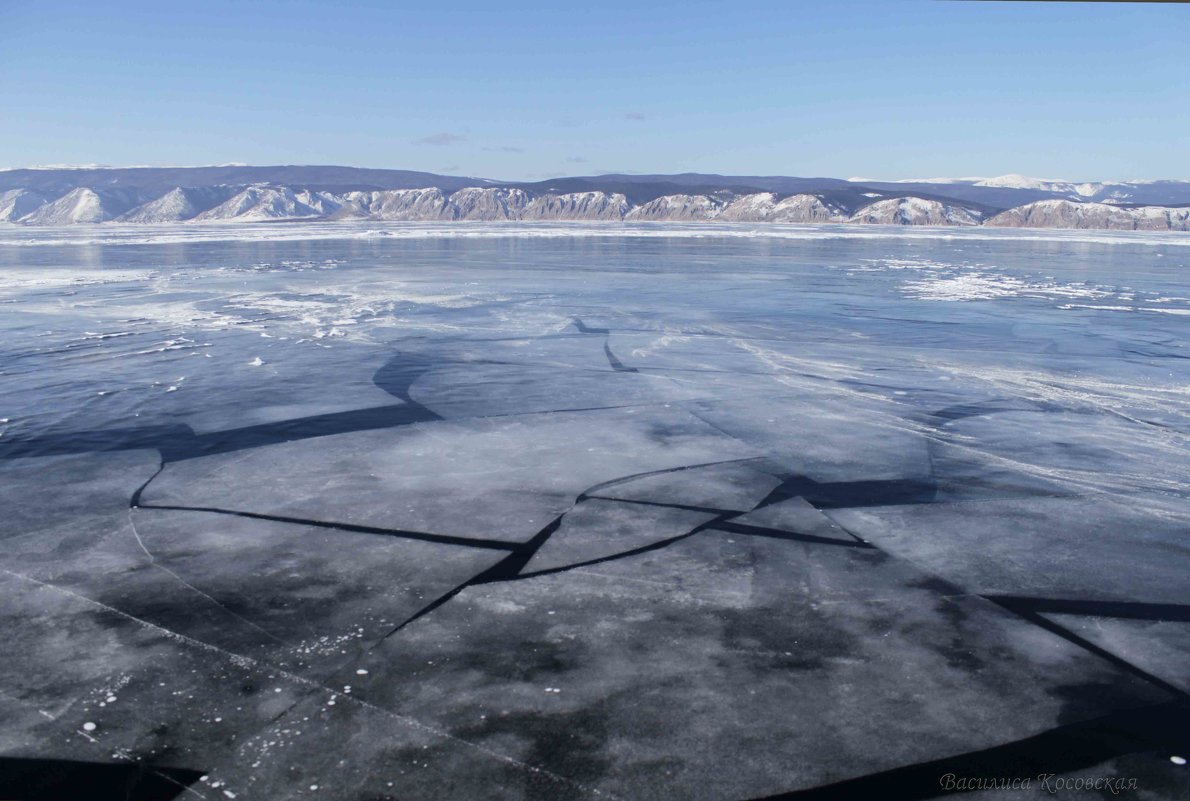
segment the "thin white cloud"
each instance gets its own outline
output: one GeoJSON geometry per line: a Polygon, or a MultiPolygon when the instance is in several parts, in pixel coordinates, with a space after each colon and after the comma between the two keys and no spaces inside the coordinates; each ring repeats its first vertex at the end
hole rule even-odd
{"type": "Polygon", "coordinates": [[[414,144],[434,146],[447,146],[466,141],[467,137],[463,135],[447,132],[439,132],[413,140],[414,144]]]}

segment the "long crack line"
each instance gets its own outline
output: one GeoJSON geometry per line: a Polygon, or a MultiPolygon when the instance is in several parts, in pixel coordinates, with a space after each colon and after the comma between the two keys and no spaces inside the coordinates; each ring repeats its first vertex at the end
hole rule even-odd
{"type": "Polygon", "coordinates": [[[321,683],[255,658],[239,654],[166,628],[63,587],[0,567],[0,572],[43,588],[63,594],[111,613],[154,631],[170,640],[221,655],[244,667],[251,667],[276,674],[303,686],[332,693],[336,697],[389,718],[402,724],[467,747],[499,761],[594,795],[606,797],[615,801],[627,801],[611,793],[587,786],[543,768],[526,763],[439,729],[416,719],[368,702],[349,694],[344,694],[321,683]]]}
{"type": "Polygon", "coordinates": [[[148,549],[140,535],[133,516],[134,509],[130,507],[127,511],[129,525],[137,544],[144,553],[152,566],[166,573],[184,587],[204,598],[231,616],[273,641],[287,647],[294,647],[294,643],[289,642],[277,636],[232,610],[212,596],[187,581],[174,571],[157,560],[156,556],[148,549]]]}

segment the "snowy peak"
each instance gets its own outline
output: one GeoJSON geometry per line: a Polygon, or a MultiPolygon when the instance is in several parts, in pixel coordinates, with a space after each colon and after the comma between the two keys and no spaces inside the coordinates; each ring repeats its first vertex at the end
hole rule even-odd
{"type": "Polygon", "coordinates": [[[123,215],[118,219],[122,222],[139,223],[155,223],[174,222],[187,220],[195,216],[199,211],[190,200],[183,189],[176,188],[160,198],[142,205],[123,215]]]}
{"type": "Polygon", "coordinates": [[[608,193],[600,191],[589,192],[541,195],[532,199],[522,212],[522,219],[531,220],[622,220],[631,208],[624,194],[618,193],[608,193]]]}
{"type": "Polygon", "coordinates": [[[775,193],[768,192],[740,196],[731,201],[720,213],[719,219],[727,221],[750,222],[773,222],[802,223],[840,221],[847,218],[847,214],[837,204],[829,204],[819,197],[809,194],[797,194],[778,200],[775,193]]]}
{"type": "Polygon", "coordinates": [[[307,219],[323,217],[337,210],[343,204],[328,193],[314,193],[304,190],[297,192],[287,187],[251,186],[222,203],[193,217],[194,221],[263,221],[279,219],[307,219]]]}
{"type": "Polygon", "coordinates": [[[139,198],[127,192],[97,192],[89,188],[80,187],[72,190],[52,202],[42,205],[32,212],[20,218],[20,222],[32,225],[62,225],[105,222],[114,219],[138,203],[139,198]]]}
{"type": "Polygon", "coordinates": [[[160,197],[136,207],[117,218],[116,222],[133,223],[165,223],[186,221],[192,219],[202,212],[225,201],[234,193],[234,189],[226,187],[185,188],[176,187],[160,197]]]}
{"type": "Polygon", "coordinates": [[[1190,208],[1149,207],[1125,208],[1103,203],[1081,203],[1064,200],[1045,200],[1011,209],[994,216],[987,221],[988,226],[1007,227],[1136,230],[1190,231],[1190,208]]]}
{"type": "Polygon", "coordinates": [[[916,197],[902,197],[876,201],[862,208],[850,218],[850,222],[868,224],[947,226],[951,225],[972,226],[980,224],[981,213],[974,209],[916,197]]]}
{"type": "Polygon", "coordinates": [[[115,215],[106,212],[102,207],[102,201],[94,191],[86,188],[77,188],[58,199],[41,207],[32,213],[22,218],[22,222],[32,225],[58,225],[99,222],[113,218],[115,215]]]}
{"type": "MultiPolygon", "coordinates": [[[[972,178],[957,178],[912,179],[895,182],[899,184],[932,185],[939,193],[979,200],[978,196],[970,193],[983,190],[993,192],[1006,190],[1021,193],[1032,193],[1035,200],[1060,198],[1078,201],[1093,201],[1109,203],[1146,204],[1184,204],[1190,202],[1190,181],[1077,181],[1031,177],[1017,174],[1008,174],[994,177],[972,178]]],[[[987,198],[994,203],[996,196],[992,194],[987,198]]],[[[870,184],[880,184],[876,181],[866,181],[870,184]]],[[[1018,194],[1016,202],[1022,202],[1018,194]]]]}
{"type": "Polygon", "coordinates": [[[884,182],[874,179],[850,179],[854,183],[876,187],[889,188],[899,186],[957,201],[1001,207],[1048,199],[1061,199],[1135,205],[1182,205],[1190,203],[1190,181],[1165,180],[1085,181],[1033,177],[1017,174],[1008,174],[994,177],[938,178],[918,178],[884,182]]]}
{"type": "Polygon", "coordinates": [[[723,199],[706,195],[673,194],[659,197],[633,209],[625,216],[628,220],[643,220],[696,221],[716,219],[726,204],[723,199]]]}
{"type": "Polygon", "coordinates": [[[449,202],[457,211],[457,219],[494,221],[519,219],[523,210],[528,206],[530,198],[528,193],[520,189],[491,188],[483,187],[470,187],[459,190],[450,196],[449,202]]]}
{"type": "Polygon", "coordinates": [[[1102,196],[1109,188],[1127,187],[1127,184],[1110,182],[1076,182],[1057,179],[1043,179],[1012,174],[985,179],[974,182],[973,186],[1024,189],[1061,194],[1072,197],[1091,198],[1102,196]]]}
{"type": "Polygon", "coordinates": [[[455,219],[456,211],[439,188],[424,188],[372,191],[360,191],[348,192],[341,198],[342,206],[333,216],[339,219],[370,219],[400,221],[426,221],[455,219]]]}
{"type": "Polygon", "coordinates": [[[1009,174],[996,177],[978,179],[972,183],[977,186],[1039,190],[1040,191],[1054,191],[1054,186],[1059,186],[1064,189],[1070,186],[1072,182],[1056,179],[1044,179],[1034,178],[1017,174],[1009,174]]]}
{"type": "Polygon", "coordinates": [[[13,222],[32,213],[47,203],[46,198],[39,193],[24,189],[16,189],[0,192],[0,222],[13,222]]]}

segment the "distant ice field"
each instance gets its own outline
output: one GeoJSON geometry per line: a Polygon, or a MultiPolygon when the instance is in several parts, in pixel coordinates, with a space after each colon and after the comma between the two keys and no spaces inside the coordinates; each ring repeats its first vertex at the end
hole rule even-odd
{"type": "Polygon", "coordinates": [[[345,799],[680,799],[750,801],[837,783],[839,797],[882,797],[875,775],[929,780],[913,797],[933,797],[939,776],[970,772],[1137,777],[1149,798],[1186,798],[1184,704],[1190,674],[1190,236],[824,226],[308,224],[0,228],[0,634],[0,776],[21,774],[30,759],[146,766],[205,797],[345,799]]]}
{"type": "Polygon", "coordinates": [[[108,223],[81,226],[37,227],[0,223],[0,246],[25,246],[174,243],[253,240],[288,241],[339,239],[409,238],[413,239],[626,237],[635,238],[766,238],[791,240],[844,239],[1019,240],[1180,247],[1190,246],[1190,234],[1182,233],[1032,229],[966,229],[951,227],[851,225],[843,223],[799,224],[596,222],[489,222],[414,223],[363,221],[163,224],[151,226],[108,223]]]}
{"type": "Polygon", "coordinates": [[[375,360],[406,341],[424,350],[441,338],[453,342],[497,336],[567,340],[578,318],[610,331],[610,341],[632,337],[632,349],[616,357],[630,367],[634,351],[683,360],[692,343],[715,342],[720,353],[698,364],[764,370],[773,390],[790,379],[778,366],[784,357],[828,363],[856,380],[877,369],[886,377],[914,367],[951,380],[957,370],[970,373],[982,393],[998,369],[1046,376],[1052,384],[1109,385],[1118,373],[1153,373],[1147,384],[1129,390],[1138,402],[1149,402],[1164,383],[1177,395],[1190,300],[1187,235],[943,231],[799,226],[448,224],[371,227],[318,223],[171,227],[146,234],[144,227],[103,227],[103,237],[84,229],[5,229],[0,236],[0,302],[4,309],[6,436],[81,417],[92,420],[173,417],[186,405],[210,405],[213,393],[235,408],[237,392],[285,394],[285,378],[275,374],[293,360],[349,364],[366,354],[375,360]],[[259,358],[268,368],[227,375],[222,365],[251,366],[259,358]],[[758,341],[772,357],[756,365],[758,341]],[[1073,373],[1067,354],[1088,361],[1073,373]]]}

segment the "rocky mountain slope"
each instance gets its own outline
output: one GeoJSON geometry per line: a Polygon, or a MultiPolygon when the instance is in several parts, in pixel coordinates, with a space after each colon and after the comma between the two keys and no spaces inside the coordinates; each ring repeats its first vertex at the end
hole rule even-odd
{"type": "Polygon", "coordinates": [[[117,222],[136,223],[165,223],[185,221],[196,218],[203,210],[212,208],[226,201],[234,190],[229,187],[185,188],[177,187],[158,198],[138,206],[116,218],[117,222]]]}
{"type": "Polygon", "coordinates": [[[631,209],[626,215],[624,219],[646,221],[703,221],[717,218],[725,205],[724,198],[704,195],[676,194],[663,196],[631,209]]]}
{"type": "Polygon", "coordinates": [[[333,216],[339,219],[373,218],[398,221],[409,220],[427,221],[453,219],[454,209],[449,206],[447,198],[439,188],[411,189],[348,192],[343,197],[343,204],[333,216]]]}
{"type": "Polygon", "coordinates": [[[1190,231],[1190,182],[1076,184],[1009,176],[992,179],[939,179],[893,183],[830,179],[702,175],[648,176],[615,175],[558,179],[532,184],[514,184],[400,171],[323,167],[227,168],[0,170],[0,222],[39,225],[98,223],[260,222],[293,220],[476,221],[561,220],[668,222],[835,223],[894,225],[1023,227],[1190,231]],[[1160,185],[1160,195],[1180,202],[1167,205],[1125,203],[1120,197],[1160,185]],[[288,177],[293,182],[201,183],[209,180],[288,177]],[[177,185],[162,187],[163,178],[181,179],[177,185]]]}
{"type": "Polygon", "coordinates": [[[899,225],[929,225],[934,226],[957,225],[970,226],[980,224],[981,212],[967,207],[914,197],[904,197],[877,201],[861,209],[849,218],[847,222],[870,224],[899,225]]]}
{"type": "Polygon", "coordinates": [[[15,221],[33,225],[62,225],[86,222],[99,222],[110,219],[116,216],[105,211],[99,198],[93,191],[87,188],[75,188],[56,200],[44,202],[37,208],[15,221]]]}
{"type": "Polygon", "coordinates": [[[241,221],[263,221],[279,219],[316,219],[330,216],[344,205],[340,198],[328,192],[313,192],[304,189],[296,190],[286,187],[251,186],[218,205],[196,215],[192,219],[196,221],[236,220],[241,221]]]}
{"type": "Polygon", "coordinates": [[[39,193],[25,189],[11,189],[0,193],[0,222],[14,222],[32,213],[49,201],[39,193]]]}
{"type": "Polygon", "coordinates": [[[534,220],[566,219],[573,220],[617,220],[624,219],[630,210],[630,206],[624,194],[593,191],[555,195],[548,194],[533,198],[525,208],[521,215],[521,219],[534,220]]]}
{"type": "Polygon", "coordinates": [[[841,206],[810,194],[796,194],[780,199],[776,193],[767,192],[740,196],[731,201],[722,211],[719,218],[726,221],[753,222],[825,222],[846,220],[848,216],[841,206]]]}
{"type": "Polygon", "coordinates": [[[1002,227],[1057,228],[1089,229],[1190,231],[1190,207],[1171,208],[1167,207],[1143,207],[1129,208],[1100,203],[1080,203],[1064,200],[1046,200],[1007,210],[988,219],[985,225],[1002,227]]]}

